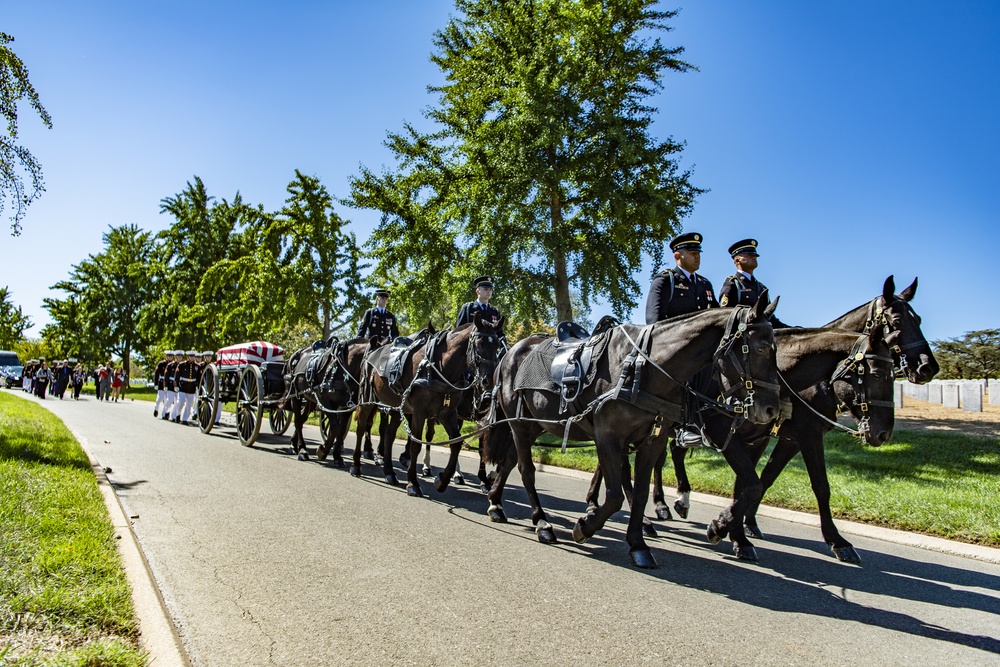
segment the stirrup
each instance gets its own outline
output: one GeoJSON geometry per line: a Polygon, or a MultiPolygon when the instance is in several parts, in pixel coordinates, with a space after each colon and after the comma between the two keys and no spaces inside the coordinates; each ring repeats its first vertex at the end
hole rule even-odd
{"type": "Polygon", "coordinates": [[[686,449],[705,446],[705,442],[707,439],[700,428],[692,424],[687,424],[677,429],[675,437],[675,444],[680,447],[686,449]]]}

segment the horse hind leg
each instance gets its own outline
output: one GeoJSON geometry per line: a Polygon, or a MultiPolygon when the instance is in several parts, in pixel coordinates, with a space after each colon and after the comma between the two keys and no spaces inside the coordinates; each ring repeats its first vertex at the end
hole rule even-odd
{"type": "MultiPolygon", "coordinates": [[[[663,485],[663,468],[665,464],[667,452],[667,448],[663,447],[659,453],[653,467],[653,497],[654,511],[657,519],[663,521],[672,520],[672,515],[670,510],[665,501],[665,497],[663,485]]],[[[685,506],[685,518],[687,512],[685,506]]]]}

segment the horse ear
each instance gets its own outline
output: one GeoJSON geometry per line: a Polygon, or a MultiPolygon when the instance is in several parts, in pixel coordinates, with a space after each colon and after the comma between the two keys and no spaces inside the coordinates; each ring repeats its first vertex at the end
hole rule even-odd
{"type": "Polygon", "coordinates": [[[431,320],[429,318],[427,327],[428,333],[434,333],[437,331],[436,330],[431,320]]]}
{"type": "Polygon", "coordinates": [[[886,280],[884,284],[883,291],[883,298],[887,303],[893,300],[895,293],[894,276],[890,275],[886,280]]]}
{"type": "Polygon", "coordinates": [[[775,297],[774,301],[769,304],[764,311],[764,318],[769,319],[776,309],[777,306],[780,299],[780,295],[775,297]]]}
{"type": "Polygon", "coordinates": [[[916,276],[912,284],[906,288],[900,293],[900,297],[906,302],[910,302],[913,298],[916,292],[918,279],[917,280],[916,276]]]}
{"type": "Polygon", "coordinates": [[[506,321],[504,316],[500,316],[502,317],[493,325],[496,331],[502,331],[505,321],[506,321]]]}
{"type": "Polygon", "coordinates": [[[480,311],[478,308],[474,315],[473,322],[477,329],[481,329],[483,321],[481,309],[480,311]]]}
{"type": "Polygon", "coordinates": [[[766,305],[768,301],[766,288],[759,296],[757,301],[752,308],[749,320],[751,322],[757,322],[761,321],[767,317],[766,308],[770,307],[766,305]]]}

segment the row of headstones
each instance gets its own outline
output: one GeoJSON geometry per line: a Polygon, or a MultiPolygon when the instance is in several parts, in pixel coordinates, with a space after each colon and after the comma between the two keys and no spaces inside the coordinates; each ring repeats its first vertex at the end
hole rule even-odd
{"type": "Polygon", "coordinates": [[[914,399],[934,404],[941,404],[946,407],[975,412],[983,412],[984,394],[988,395],[989,405],[1000,405],[1000,380],[992,379],[988,380],[936,380],[920,385],[904,381],[896,381],[894,388],[894,407],[901,408],[904,404],[904,397],[908,396],[914,399]]]}

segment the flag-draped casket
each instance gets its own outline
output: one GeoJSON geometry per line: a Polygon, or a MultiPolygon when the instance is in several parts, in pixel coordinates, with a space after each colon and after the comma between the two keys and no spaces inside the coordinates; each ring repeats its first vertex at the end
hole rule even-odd
{"type": "Polygon", "coordinates": [[[255,341],[228,346],[217,350],[215,363],[221,369],[245,366],[249,364],[260,366],[263,362],[282,362],[284,350],[279,346],[263,341],[255,341]]]}

